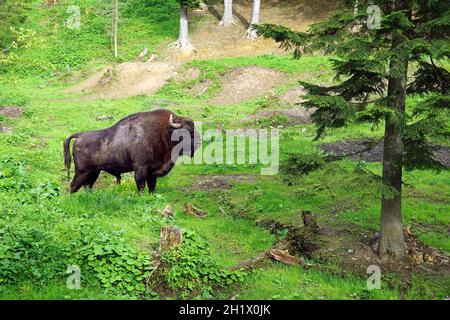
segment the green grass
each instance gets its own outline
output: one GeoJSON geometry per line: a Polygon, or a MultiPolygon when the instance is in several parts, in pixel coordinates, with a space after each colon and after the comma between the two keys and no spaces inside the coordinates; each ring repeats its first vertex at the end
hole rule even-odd
{"type": "Polygon", "coordinates": [[[367,290],[366,280],[353,276],[350,274],[344,278],[339,277],[325,273],[312,270],[305,270],[299,267],[279,265],[275,263],[271,263],[263,269],[258,270],[252,275],[249,283],[243,286],[239,295],[239,299],[266,299],[299,300],[319,300],[352,299],[397,299],[398,295],[396,291],[386,288],[382,285],[381,289],[367,290]]]}
{"type": "MultiPolygon", "coordinates": [[[[272,122],[248,123],[243,118],[261,110],[279,107],[275,99],[257,98],[231,106],[211,106],[207,99],[220,91],[220,76],[234,67],[255,66],[277,69],[292,76],[292,82],[274,89],[277,97],[296,84],[295,79],[305,79],[321,82],[331,81],[330,62],[322,56],[304,56],[297,62],[288,56],[272,55],[194,61],[183,68],[198,67],[202,72],[198,79],[180,83],[171,81],[152,97],[139,96],[125,99],[89,101],[63,91],[71,84],[52,72],[62,72],[68,63],[73,69],[86,70],[112,62],[110,38],[105,31],[110,25],[109,17],[101,14],[103,7],[90,0],[79,1],[85,23],[80,31],[70,31],[62,29],[66,1],[61,1],[61,6],[36,9],[41,1],[37,1],[25,27],[35,28],[46,39],[42,46],[23,50],[20,62],[0,78],[0,105],[20,105],[25,113],[20,119],[0,119],[14,129],[12,134],[0,134],[0,231],[7,228],[27,234],[36,229],[53,239],[51,245],[59,250],[74,240],[84,226],[93,226],[106,232],[123,230],[123,240],[147,253],[158,248],[160,225],[172,224],[194,232],[209,244],[211,259],[221,268],[225,269],[267,250],[277,241],[267,230],[257,226],[256,220],[276,220],[283,223],[299,225],[301,210],[311,210],[318,216],[319,224],[330,227],[375,232],[379,227],[380,197],[378,184],[366,174],[356,174],[354,161],[340,161],[304,176],[296,177],[292,184],[287,184],[282,175],[259,176],[261,165],[179,165],[166,177],[158,180],[157,193],[153,195],[138,195],[131,175],[125,175],[121,186],[115,185],[113,177],[103,174],[93,189],[68,196],[68,183],[62,157],[62,141],[72,133],[104,128],[133,112],[153,110],[160,105],[204,123],[204,128],[214,128],[221,123],[225,128],[264,127],[272,122]],[[201,176],[241,174],[250,177],[247,181],[231,181],[232,188],[190,190],[191,185],[201,176]],[[215,84],[201,97],[192,97],[187,90],[188,86],[208,78],[215,84]],[[188,201],[207,212],[208,216],[202,219],[186,215],[182,207],[188,201]],[[174,206],[174,219],[163,220],[158,213],[168,205],[174,206]],[[58,189],[58,195],[46,198],[42,183],[58,189]],[[114,116],[112,120],[96,121],[96,117],[107,114],[114,116]],[[219,208],[223,208],[227,215],[220,214],[219,208]],[[57,21],[60,29],[53,27],[57,21]]],[[[213,298],[236,296],[240,299],[356,299],[441,298],[450,294],[440,279],[418,275],[406,292],[398,286],[385,284],[381,290],[367,291],[365,277],[349,274],[344,277],[313,269],[307,270],[270,262],[246,276],[244,282],[213,292],[213,298]]],[[[404,221],[424,243],[449,253],[450,202],[449,171],[405,171],[404,221]]],[[[134,0],[124,12],[121,33],[121,56],[123,60],[133,59],[145,45],[152,52],[162,44],[176,37],[178,18],[167,9],[151,15],[145,1],[134,0]]],[[[70,291],[65,288],[65,269],[55,270],[55,278],[39,286],[27,277],[19,277],[17,283],[5,286],[0,283],[0,299],[102,299],[131,297],[112,294],[94,283],[83,283],[81,291],[70,291]]],[[[286,160],[288,153],[313,154],[319,142],[313,140],[315,133],[313,124],[284,128],[281,137],[281,160],[286,160]]],[[[364,124],[329,131],[323,142],[366,137],[382,137],[382,130],[364,124]]],[[[381,174],[381,164],[371,163],[364,166],[376,174],[381,174]]],[[[31,275],[40,275],[38,268],[31,275]]],[[[173,1],[166,4],[170,10],[173,1]]]]}

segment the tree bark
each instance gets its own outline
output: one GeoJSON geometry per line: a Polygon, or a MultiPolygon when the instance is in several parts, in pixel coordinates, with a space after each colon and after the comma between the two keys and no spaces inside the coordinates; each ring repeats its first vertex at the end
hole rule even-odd
{"type": "Polygon", "coordinates": [[[260,0],[254,0],[253,3],[252,15],[251,18],[250,25],[246,32],[245,37],[249,39],[253,40],[257,39],[258,36],[256,31],[253,25],[257,25],[259,24],[260,14],[260,0]]]}
{"type": "MultiPolygon", "coordinates": [[[[359,7],[359,3],[358,0],[356,0],[355,4],[354,5],[354,16],[356,17],[358,14],[359,7]]],[[[352,32],[355,33],[357,30],[358,29],[356,23],[352,28],[352,32]]]]}
{"type": "Polygon", "coordinates": [[[117,61],[118,55],[118,26],[119,14],[119,10],[118,6],[119,6],[118,0],[115,0],[114,19],[114,56],[117,61]]]}
{"type": "Polygon", "coordinates": [[[189,38],[188,23],[187,8],[180,8],[180,24],[179,35],[180,45],[182,48],[187,46],[189,43],[189,38]]]}
{"type": "MultiPolygon", "coordinates": [[[[381,227],[379,252],[380,256],[394,260],[404,258],[406,249],[404,240],[402,218],[402,178],[403,158],[404,148],[402,136],[402,131],[404,124],[403,116],[405,111],[406,89],[408,62],[407,58],[401,57],[392,57],[390,63],[390,76],[388,86],[388,94],[390,106],[398,116],[386,117],[383,159],[383,184],[381,204],[381,227]]],[[[404,41],[398,31],[394,31],[392,38],[392,49],[397,48],[404,41]]],[[[410,10],[407,0],[397,0],[395,3],[395,10],[410,10]]]]}
{"type": "Polygon", "coordinates": [[[232,0],[224,0],[224,13],[222,17],[222,19],[220,23],[221,26],[229,26],[233,24],[234,24],[232,9],[232,0]]]}
{"type": "Polygon", "coordinates": [[[311,211],[302,211],[302,213],[301,214],[305,230],[309,231],[313,233],[317,233],[319,231],[319,227],[317,223],[316,219],[314,215],[311,211]]]}
{"type": "Polygon", "coordinates": [[[194,50],[195,52],[195,49],[189,40],[188,18],[188,9],[185,7],[180,7],[180,21],[179,38],[176,44],[180,49],[182,53],[183,52],[194,50]]]}
{"type": "Polygon", "coordinates": [[[160,231],[160,242],[159,253],[162,253],[172,248],[173,247],[181,244],[183,240],[183,232],[180,228],[172,226],[165,226],[167,227],[162,227],[160,231]]]}

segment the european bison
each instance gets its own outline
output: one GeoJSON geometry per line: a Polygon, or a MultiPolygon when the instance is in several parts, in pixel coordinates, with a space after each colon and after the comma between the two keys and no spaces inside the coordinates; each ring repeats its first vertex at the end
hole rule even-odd
{"type": "Polygon", "coordinates": [[[111,127],[101,130],[73,134],[64,141],[64,154],[66,167],[69,179],[71,162],[70,145],[71,139],[77,138],[73,145],[73,154],[75,166],[75,174],[70,187],[70,193],[77,192],[81,186],[92,188],[101,171],[105,171],[117,177],[119,183],[121,173],[134,171],[134,178],[139,191],[144,191],[146,182],[150,193],[154,192],[157,178],[165,176],[171,171],[179,155],[193,156],[200,143],[199,135],[195,128],[192,119],[178,116],[170,111],[161,109],[155,111],[138,113],[127,116],[111,127]],[[179,151],[179,147],[172,152],[173,148],[182,141],[183,148],[179,151]]]}

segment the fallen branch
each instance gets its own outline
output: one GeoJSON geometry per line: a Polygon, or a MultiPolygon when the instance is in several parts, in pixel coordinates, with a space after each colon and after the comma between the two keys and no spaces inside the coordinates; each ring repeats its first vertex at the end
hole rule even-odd
{"type": "Polygon", "coordinates": [[[294,265],[303,264],[303,259],[300,258],[295,256],[290,255],[288,250],[275,249],[271,249],[270,251],[269,249],[269,256],[274,259],[280,262],[290,265],[294,265]]]}
{"type": "Polygon", "coordinates": [[[263,262],[269,259],[270,259],[270,257],[267,252],[258,255],[250,259],[240,263],[230,268],[233,271],[242,269],[246,271],[250,271],[259,265],[263,262]]]}
{"type": "Polygon", "coordinates": [[[184,203],[185,211],[188,215],[192,215],[201,218],[203,218],[207,216],[207,213],[204,211],[195,207],[190,203],[184,203]]]}

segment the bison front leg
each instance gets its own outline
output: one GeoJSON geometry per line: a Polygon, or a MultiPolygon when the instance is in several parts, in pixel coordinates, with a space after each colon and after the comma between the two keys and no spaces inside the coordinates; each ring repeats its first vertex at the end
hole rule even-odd
{"type": "Polygon", "coordinates": [[[136,168],[134,172],[134,177],[138,191],[141,192],[143,192],[145,188],[146,178],[147,180],[147,174],[148,170],[143,168],[136,168]]]}
{"type": "Polygon", "coordinates": [[[150,194],[154,192],[156,188],[157,177],[153,175],[148,175],[147,178],[147,184],[149,191],[150,194]]]}

